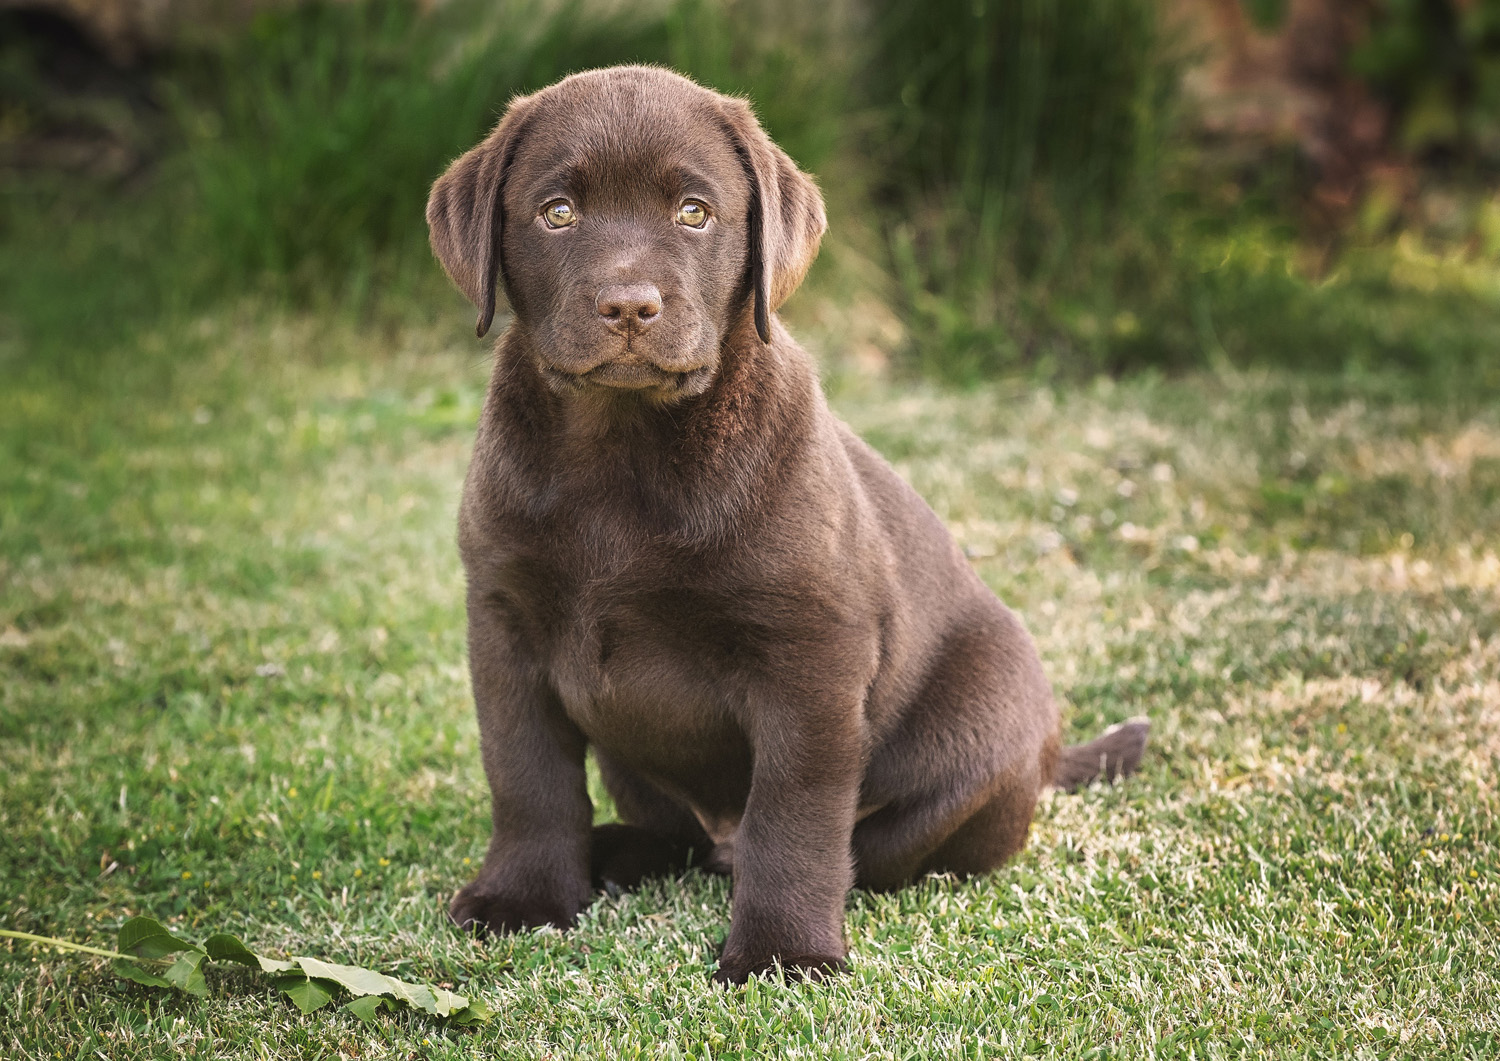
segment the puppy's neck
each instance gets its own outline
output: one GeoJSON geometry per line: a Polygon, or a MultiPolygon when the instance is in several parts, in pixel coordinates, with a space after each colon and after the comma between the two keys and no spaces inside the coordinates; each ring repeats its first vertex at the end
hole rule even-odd
{"type": "Polygon", "coordinates": [[[768,491],[768,481],[806,450],[821,398],[811,360],[779,326],[770,344],[762,344],[752,327],[735,329],[724,341],[717,373],[704,393],[667,405],[630,392],[558,394],[543,380],[524,331],[513,327],[498,344],[480,444],[510,469],[511,487],[530,495],[529,510],[543,498],[558,505],[587,504],[624,492],[657,511],[675,511],[700,527],[709,509],[717,525],[733,519],[768,491]]]}

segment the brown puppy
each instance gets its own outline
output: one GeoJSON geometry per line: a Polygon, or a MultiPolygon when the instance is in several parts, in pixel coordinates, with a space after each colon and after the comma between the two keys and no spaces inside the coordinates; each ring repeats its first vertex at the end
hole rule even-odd
{"type": "Polygon", "coordinates": [[[842,910],[850,886],[894,887],[930,870],[980,874],[1022,848],[1041,789],[1132,770],[1146,738],[1143,724],[1061,752],[1057,711],[1029,634],[973,573],[941,522],[891,468],[826,409],[811,362],[773,315],[806,274],[826,224],[819,191],[762,132],[749,107],[659,68],[623,67],[580,74],[513,103],[495,131],[435,182],[427,212],[435,255],[478,310],[481,336],[492,321],[498,277],[515,314],[499,344],[460,511],[459,542],[467,574],[470,661],[494,826],[483,870],[451,903],[455,922],[499,932],[573,922],[599,883],[625,884],[697,859],[734,875],[732,925],[715,979],[737,982],[776,965],[814,975],[843,968],[842,910]],[[592,829],[584,754],[591,745],[625,823],[592,829]]]}

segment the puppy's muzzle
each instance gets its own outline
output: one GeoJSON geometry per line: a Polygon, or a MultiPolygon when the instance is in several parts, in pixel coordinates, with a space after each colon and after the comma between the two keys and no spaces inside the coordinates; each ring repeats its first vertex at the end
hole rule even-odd
{"type": "Polygon", "coordinates": [[[597,292],[594,301],[597,322],[607,331],[594,333],[593,341],[585,340],[581,347],[544,359],[545,375],[556,384],[573,388],[590,384],[612,389],[677,393],[695,388],[712,369],[690,350],[673,350],[677,336],[651,331],[664,317],[664,299],[657,285],[647,282],[603,285],[597,292]]]}

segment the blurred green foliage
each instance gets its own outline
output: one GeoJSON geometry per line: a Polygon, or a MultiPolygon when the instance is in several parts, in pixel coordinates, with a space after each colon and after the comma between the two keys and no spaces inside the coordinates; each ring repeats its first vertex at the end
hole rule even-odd
{"type": "Polygon", "coordinates": [[[509,47],[486,36],[457,50],[442,26],[450,12],[427,19],[410,3],[312,4],[268,11],[257,17],[247,33],[221,51],[195,57],[181,79],[170,83],[187,139],[186,153],[212,263],[238,281],[268,276],[313,280],[309,274],[357,277],[369,271],[381,254],[415,245],[420,234],[419,210],[437,162],[479,137],[500,104],[525,81],[526,66],[563,47],[592,44],[569,39],[569,22],[544,20],[530,49],[509,47]]]}
{"type": "Polygon", "coordinates": [[[412,0],[374,0],[364,3],[315,3],[264,12],[241,39],[201,57],[172,85],[187,138],[186,154],[214,263],[229,274],[221,280],[288,279],[295,291],[329,276],[343,277],[357,294],[373,271],[427,246],[423,207],[431,182],[447,162],[482,138],[512,96],[542,87],[573,71],[632,60],[668,64],[721,86],[764,95],[781,104],[772,123],[816,162],[828,149],[786,103],[807,104],[807,96],[787,94],[800,67],[785,49],[734,50],[728,10],[693,0],[641,12],[620,8],[601,14],[572,0],[562,5],[525,0],[450,3],[425,14],[412,0]]]}
{"type": "MultiPolygon", "coordinates": [[[[1156,0],[871,0],[874,45],[864,67],[863,90],[881,118],[864,150],[877,161],[879,214],[902,314],[908,326],[907,359],[925,374],[965,382],[1015,370],[1082,373],[1256,361],[1331,368],[1382,364],[1429,371],[1486,360],[1499,305],[1495,282],[1445,284],[1432,264],[1409,248],[1347,246],[1332,264],[1309,268],[1274,167],[1228,180],[1203,163],[1184,128],[1178,45],[1166,32],[1156,0]]],[[[1284,15],[1283,2],[1251,3],[1255,21],[1268,27],[1284,15]]]]}
{"type": "MultiPolygon", "coordinates": [[[[635,60],[670,65],[718,89],[750,96],[770,132],[801,165],[821,175],[842,244],[869,250],[877,287],[905,324],[901,366],[960,383],[1014,371],[1077,374],[1262,361],[1336,368],[1372,364],[1423,368],[1485,360],[1500,298],[1500,241],[1484,242],[1480,268],[1439,261],[1412,245],[1349,246],[1313,267],[1277,196],[1221,195],[1222,178],[1203,169],[1183,129],[1178,70],[1154,0],[867,0],[851,9],[819,9],[785,0],[673,0],[631,9],[564,0],[453,0],[426,12],[413,0],[316,1],[265,11],[237,34],[204,37],[156,66],[153,87],[169,147],[143,175],[90,182],[33,173],[0,181],[0,363],[90,377],[95,350],[244,293],[363,318],[432,313],[453,296],[427,254],[423,207],[430,182],[498,118],[507,100],[579,69],[635,60]]],[[[1359,52],[1371,76],[1416,82],[1431,29],[1389,30],[1359,52]]],[[[1463,8],[1473,99],[1486,99],[1493,0],[1463,8]]],[[[1386,24],[1394,28],[1403,0],[1389,0],[1386,24]]]]}
{"type": "Polygon", "coordinates": [[[1500,3],[1495,0],[1380,0],[1375,6],[1368,33],[1351,58],[1351,69],[1390,103],[1399,123],[1399,135],[1404,149],[1421,154],[1444,153],[1454,163],[1500,168],[1500,3]]]}
{"type": "MultiPolygon", "coordinates": [[[[883,118],[877,143],[891,254],[915,337],[914,353],[924,367],[949,376],[980,376],[1040,359],[1050,336],[1025,322],[1093,315],[1112,320],[1142,293],[1132,291],[1160,253],[1157,233],[1142,225],[1160,168],[1171,99],[1172,73],[1159,58],[1155,2],[1145,0],[876,0],[874,55],[867,65],[866,89],[883,118]],[[1125,217],[1132,218],[1133,239],[1111,241],[1125,217]]],[[[1087,326],[1073,328],[1073,338],[1089,342],[1087,326]]]]}
{"type": "Polygon", "coordinates": [[[1035,202],[1039,194],[1081,230],[1094,227],[1131,200],[1141,178],[1153,170],[1170,96],[1170,74],[1158,60],[1155,2],[1146,0],[881,0],[875,6],[875,48],[867,81],[871,102],[881,109],[886,185],[891,194],[949,194],[970,217],[968,232],[955,234],[960,246],[1010,230],[1027,269],[1058,252],[1047,244],[1056,230],[1035,202]]]}
{"type": "MultiPolygon", "coordinates": [[[[823,43],[826,26],[815,16],[796,17],[797,34],[775,33],[759,15],[764,6],[675,0],[642,11],[535,0],[454,0],[425,13],[415,0],[318,1],[262,11],[241,33],[169,56],[157,72],[155,93],[164,103],[174,149],[149,172],[126,183],[21,173],[0,182],[0,363],[70,372],[85,383],[98,346],[246,291],[328,311],[412,313],[411,293],[428,298],[447,289],[427,250],[423,208],[431,181],[497,121],[509,99],[579,70],[625,62],[663,63],[756,101],[764,123],[802,164],[817,170],[834,148],[843,89],[808,54],[823,43]]],[[[6,66],[24,80],[24,63],[6,66]]]]}

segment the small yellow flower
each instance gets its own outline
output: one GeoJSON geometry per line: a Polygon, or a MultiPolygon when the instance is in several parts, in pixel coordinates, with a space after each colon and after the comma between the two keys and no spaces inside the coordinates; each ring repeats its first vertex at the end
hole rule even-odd
{"type": "Polygon", "coordinates": [[[1472,878],[1477,878],[1479,875],[1476,870],[1471,869],[1469,875],[1472,878]]]}
{"type": "Polygon", "coordinates": [[[295,873],[290,876],[290,881],[294,883],[299,879],[295,873]]]}
{"type": "Polygon", "coordinates": [[[315,880],[320,880],[322,877],[321,871],[314,870],[311,877],[315,880]]]}
{"type": "Polygon", "coordinates": [[[1442,842],[1449,842],[1450,838],[1449,834],[1445,833],[1439,835],[1442,842]]]}
{"type": "Polygon", "coordinates": [[[181,875],[181,879],[186,880],[190,879],[192,877],[192,873],[189,871],[183,871],[181,875]]]}
{"type": "Polygon", "coordinates": [[[362,869],[357,867],[354,871],[354,877],[358,878],[362,876],[362,869]]]}
{"type": "Polygon", "coordinates": [[[471,865],[471,860],[468,856],[462,859],[462,865],[471,865]]]}
{"type": "Polygon", "coordinates": [[[386,867],[390,865],[390,860],[384,857],[378,858],[378,864],[382,867],[386,867]]]}
{"type": "Polygon", "coordinates": [[[287,798],[296,798],[298,794],[298,790],[294,787],[290,787],[287,791],[287,798]]]}

